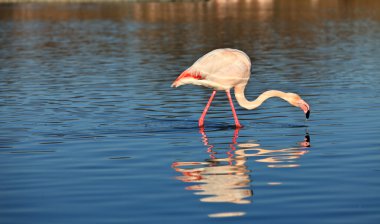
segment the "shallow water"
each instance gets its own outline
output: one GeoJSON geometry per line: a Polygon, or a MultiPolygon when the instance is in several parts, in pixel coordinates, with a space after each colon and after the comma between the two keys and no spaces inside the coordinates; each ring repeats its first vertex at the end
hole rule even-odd
{"type": "Polygon", "coordinates": [[[376,1],[268,1],[239,1],[235,2],[211,1],[206,3],[58,4],[0,4],[0,223],[209,223],[218,222],[267,223],[378,223],[380,219],[380,121],[379,117],[380,75],[380,3],[376,1]],[[235,131],[232,115],[224,93],[219,91],[207,117],[204,130],[197,127],[197,120],[212,91],[196,86],[184,86],[177,89],[169,88],[172,82],[184,69],[209,50],[223,47],[243,49],[253,61],[251,79],[246,90],[247,98],[252,99],[265,90],[274,89],[299,93],[312,107],[311,119],[306,122],[301,111],[278,99],[270,99],[257,110],[249,111],[237,106],[237,112],[243,128],[235,131]]]}

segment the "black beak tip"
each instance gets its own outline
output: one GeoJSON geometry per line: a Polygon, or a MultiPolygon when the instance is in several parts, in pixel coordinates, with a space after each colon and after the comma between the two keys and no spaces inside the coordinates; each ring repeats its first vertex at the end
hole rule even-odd
{"type": "Polygon", "coordinates": [[[309,120],[310,114],[310,110],[308,110],[305,115],[307,120],[308,118],[309,120]]]}

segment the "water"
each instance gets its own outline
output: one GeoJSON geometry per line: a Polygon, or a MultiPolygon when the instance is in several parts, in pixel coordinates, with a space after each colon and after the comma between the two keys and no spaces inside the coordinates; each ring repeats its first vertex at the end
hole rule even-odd
{"type": "Polygon", "coordinates": [[[31,4],[0,4],[0,223],[228,223],[378,223],[380,219],[380,121],[378,117],[380,105],[380,22],[378,1],[211,1],[197,3],[31,4]],[[170,85],[177,75],[204,53],[221,46],[241,49],[250,56],[254,64],[246,95],[252,100],[265,90],[274,89],[299,93],[312,107],[311,119],[306,122],[301,111],[278,99],[271,99],[256,110],[250,111],[237,107],[237,112],[244,129],[234,130],[232,115],[224,92],[218,92],[207,117],[204,130],[197,128],[197,120],[211,93],[209,89],[193,86],[171,89],[170,85]]]}

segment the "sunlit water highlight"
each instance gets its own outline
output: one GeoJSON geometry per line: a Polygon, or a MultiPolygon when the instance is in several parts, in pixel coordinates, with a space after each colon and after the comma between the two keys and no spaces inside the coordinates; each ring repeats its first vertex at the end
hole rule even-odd
{"type": "Polygon", "coordinates": [[[380,153],[380,123],[379,116],[380,100],[380,34],[379,1],[210,1],[205,3],[87,4],[0,4],[0,223],[211,223],[215,222],[264,223],[378,223],[380,219],[380,153]],[[225,93],[218,92],[205,122],[205,129],[198,129],[197,121],[211,91],[202,87],[188,86],[172,89],[170,85],[179,73],[206,52],[219,47],[239,48],[252,58],[253,69],[246,93],[248,99],[253,99],[265,90],[274,89],[300,93],[312,106],[311,120],[305,121],[301,110],[273,98],[256,110],[250,111],[236,107],[243,128],[236,131],[225,93]]]}

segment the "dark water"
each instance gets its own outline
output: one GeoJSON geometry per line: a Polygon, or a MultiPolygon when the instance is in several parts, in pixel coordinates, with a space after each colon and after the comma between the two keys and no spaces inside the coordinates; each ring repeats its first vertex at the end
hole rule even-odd
{"type": "Polygon", "coordinates": [[[380,1],[309,1],[210,1],[206,3],[86,4],[0,4],[0,223],[228,223],[378,223],[380,219],[380,100],[380,1]],[[171,90],[170,85],[179,73],[209,50],[222,47],[238,48],[246,52],[253,61],[253,71],[246,92],[247,98],[253,99],[265,90],[274,89],[300,93],[312,106],[311,120],[305,122],[303,112],[278,99],[269,100],[257,110],[250,111],[237,107],[237,112],[244,128],[235,131],[231,113],[225,94],[219,91],[206,119],[206,127],[201,131],[196,125],[211,90],[191,85],[171,90]]]}

